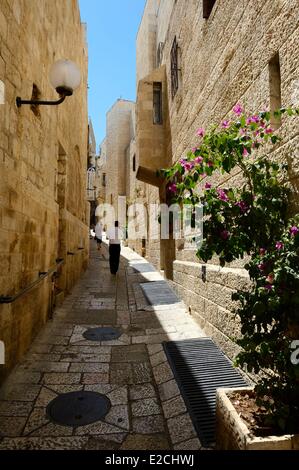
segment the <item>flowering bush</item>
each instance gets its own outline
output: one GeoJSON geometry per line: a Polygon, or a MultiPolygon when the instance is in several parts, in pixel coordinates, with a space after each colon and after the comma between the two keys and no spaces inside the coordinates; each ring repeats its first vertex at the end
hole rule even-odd
{"type": "MultiPolygon", "coordinates": [[[[242,338],[236,342],[243,348],[236,360],[237,364],[257,373],[263,372],[255,388],[257,404],[266,410],[266,420],[282,432],[298,430],[299,414],[299,364],[292,363],[290,346],[293,339],[299,339],[299,218],[295,216],[291,220],[289,212],[289,191],[285,176],[287,165],[277,163],[266,155],[255,156],[254,152],[267,144],[274,145],[280,140],[270,125],[271,116],[269,112],[263,112],[247,117],[238,103],[233,109],[236,119],[223,121],[220,126],[213,126],[207,133],[201,128],[196,132],[199,139],[198,145],[171,167],[159,172],[166,178],[168,194],[171,202],[194,204],[202,203],[204,208],[203,241],[196,255],[205,262],[217,255],[222,267],[226,263],[248,255],[249,259],[245,267],[252,281],[252,288],[248,291],[240,291],[233,294],[233,299],[239,302],[236,311],[241,321],[242,338]],[[238,177],[239,185],[230,187],[212,185],[214,172],[238,177]]],[[[293,116],[299,115],[299,110],[288,109],[279,110],[273,114],[293,116]]]]}

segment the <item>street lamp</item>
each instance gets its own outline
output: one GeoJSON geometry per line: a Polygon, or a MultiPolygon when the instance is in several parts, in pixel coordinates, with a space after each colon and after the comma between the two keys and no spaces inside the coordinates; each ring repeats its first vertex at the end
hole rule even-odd
{"type": "Polygon", "coordinates": [[[51,84],[56,90],[59,95],[60,95],[60,99],[56,101],[28,100],[23,100],[19,97],[16,98],[16,103],[17,107],[21,107],[23,104],[38,105],[57,105],[61,103],[65,100],[66,96],[71,96],[74,90],[79,87],[81,79],[81,75],[79,69],[75,63],[69,60],[65,59],[61,59],[54,63],[50,69],[49,78],[51,84]]]}

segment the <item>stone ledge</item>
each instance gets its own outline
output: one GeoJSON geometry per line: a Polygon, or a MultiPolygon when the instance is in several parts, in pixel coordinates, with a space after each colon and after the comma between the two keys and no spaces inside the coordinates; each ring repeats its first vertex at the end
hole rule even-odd
{"type": "Polygon", "coordinates": [[[298,450],[299,435],[270,436],[266,437],[253,437],[246,425],[237,412],[228,396],[231,393],[235,391],[252,391],[254,387],[248,387],[244,388],[221,388],[217,389],[216,416],[216,449],[221,450],[298,450]]]}

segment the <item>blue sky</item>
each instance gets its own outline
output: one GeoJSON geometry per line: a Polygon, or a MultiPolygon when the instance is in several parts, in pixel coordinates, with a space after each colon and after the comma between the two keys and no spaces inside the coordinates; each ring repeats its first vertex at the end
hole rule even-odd
{"type": "Polygon", "coordinates": [[[135,75],[135,40],[146,0],[79,0],[81,16],[81,21],[87,23],[87,31],[89,62],[89,116],[91,117],[98,147],[105,135],[105,128],[106,112],[119,97],[135,101],[136,96],[135,75]]]}

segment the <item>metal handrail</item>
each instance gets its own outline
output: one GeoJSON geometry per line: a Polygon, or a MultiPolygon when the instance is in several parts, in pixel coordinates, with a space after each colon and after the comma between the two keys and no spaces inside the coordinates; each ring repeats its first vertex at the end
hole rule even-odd
{"type": "Polygon", "coordinates": [[[57,267],[63,264],[65,260],[61,258],[56,260],[56,264],[55,268],[51,268],[46,272],[39,272],[39,278],[23,289],[18,293],[12,296],[0,296],[0,304],[8,304],[13,302],[17,299],[23,296],[23,295],[31,290],[39,284],[47,277],[57,271],[57,267]]]}

